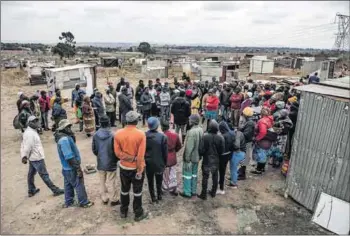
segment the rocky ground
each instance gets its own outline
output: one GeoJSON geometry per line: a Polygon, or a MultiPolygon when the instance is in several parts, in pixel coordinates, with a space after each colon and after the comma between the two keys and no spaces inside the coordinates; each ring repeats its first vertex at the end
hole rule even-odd
{"type": "MultiPolygon", "coordinates": [[[[32,198],[27,197],[27,179],[28,165],[21,164],[20,149],[21,135],[18,131],[13,129],[12,122],[17,112],[16,103],[18,90],[22,90],[31,95],[36,89],[44,89],[46,86],[29,86],[27,80],[23,79],[21,73],[2,73],[1,90],[1,234],[146,234],[327,234],[329,233],[311,222],[311,213],[290,199],[283,198],[285,180],[278,170],[269,168],[263,176],[248,175],[248,179],[239,183],[239,189],[227,189],[225,195],[204,201],[199,199],[191,200],[166,195],[161,203],[153,205],[149,203],[150,200],[146,180],[144,185],[143,200],[144,207],[150,214],[148,219],[138,223],[133,222],[132,213],[126,221],[119,218],[119,207],[104,206],[99,199],[99,182],[97,174],[85,175],[85,182],[89,198],[96,204],[90,209],[73,208],[64,209],[60,206],[64,203],[63,196],[53,197],[49,189],[45,186],[40,177],[36,175],[36,186],[41,189],[40,193],[32,198]]],[[[48,131],[41,136],[45,151],[47,168],[51,178],[58,186],[63,187],[63,178],[61,172],[61,167],[52,133],[48,131]]],[[[77,143],[81,153],[83,165],[95,162],[95,157],[91,150],[91,138],[87,138],[83,133],[77,133],[77,143]]],[[[181,150],[178,157],[178,180],[180,184],[179,189],[182,189],[181,172],[181,150]]],[[[102,78],[99,83],[99,87],[103,87],[105,82],[102,78]]],[[[198,191],[201,189],[199,180],[198,191]]]]}

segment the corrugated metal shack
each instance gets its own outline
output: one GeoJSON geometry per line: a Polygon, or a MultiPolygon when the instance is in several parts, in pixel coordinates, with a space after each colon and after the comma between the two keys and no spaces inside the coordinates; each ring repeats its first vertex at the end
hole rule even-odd
{"type": "Polygon", "coordinates": [[[350,202],[350,136],[349,130],[350,126],[349,113],[350,89],[349,80],[346,84],[331,80],[324,84],[314,84],[296,87],[297,90],[301,91],[301,98],[296,129],[293,139],[292,154],[291,153],[290,167],[287,178],[287,191],[288,195],[308,209],[314,211],[320,195],[323,192],[348,202],[350,202]]]}

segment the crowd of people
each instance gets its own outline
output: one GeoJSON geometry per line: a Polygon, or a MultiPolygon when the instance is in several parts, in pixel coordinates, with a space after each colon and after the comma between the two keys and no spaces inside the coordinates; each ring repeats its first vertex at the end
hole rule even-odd
{"type": "MultiPolygon", "coordinates": [[[[300,96],[292,86],[288,85],[265,84],[257,83],[252,80],[226,82],[221,84],[214,78],[203,83],[194,83],[184,75],[183,80],[179,81],[175,78],[172,83],[149,80],[146,86],[141,79],[135,91],[123,77],[114,90],[113,83],[108,83],[104,94],[95,89],[91,96],[86,96],[86,92],[77,84],[72,92],[71,104],[80,132],[85,132],[88,137],[92,136],[92,152],[97,158],[97,168],[100,181],[101,200],[105,204],[120,205],[120,217],[127,218],[130,199],[129,193],[132,185],[133,191],[133,208],[136,222],[148,217],[142,206],[142,192],[144,179],[146,175],[152,204],[163,200],[164,192],[176,196],[180,195],[185,198],[198,198],[206,200],[208,194],[212,197],[225,194],[225,187],[238,188],[238,181],[247,179],[246,171],[249,165],[255,166],[252,174],[263,175],[267,164],[271,164],[274,168],[280,168],[282,162],[290,156],[292,140],[296,125],[300,96]],[[183,189],[179,192],[177,167],[178,163],[177,154],[183,148],[182,161],[182,173],[183,189]],[[197,194],[198,172],[200,164],[202,171],[201,193],[197,194]],[[120,189],[116,188],[118,180],[116,169],[120,167],[120,189]],[[137,127],[140,121],[149,130],[145,132],[137,127]],[[119,120],[121,126],[114,134],[110,127],[116,127],[119,120]],[[212,188],[208,191],[208,180],[211,175],[212,181],[212,188]],[[225,175],[228,164],[230,175],[227,182],[225,175]],[[108,182],[112,183],[112,192],[108,192],[107,188],[108,182]],[[117,104],[119,110],[117,119],[117,104]]],[[[73,206],[75,193],[80,207],[91,207],[94,203],[89,200],[85,188],[80,153],[72,126],[62,105],[66,100],[61,97],[61,92],[57,89],[51,98],[44,90],[29,98],[20,92],[17,104],[19,115],[15,118],[16,127],[23,132],[21,151],[22,162],[30,165],[28,176],[28,193],[30,198],[40,191],[34,186],[34,176],[37,172],[56,197],[64,193],[65,197],[64,207],[73,206]],[[51,110],[52,129],[62,167],[64,190],[55,186],[50,179],[45,166],[44,153],[39,134],[50,129],[48,119],[51,110]]]]}

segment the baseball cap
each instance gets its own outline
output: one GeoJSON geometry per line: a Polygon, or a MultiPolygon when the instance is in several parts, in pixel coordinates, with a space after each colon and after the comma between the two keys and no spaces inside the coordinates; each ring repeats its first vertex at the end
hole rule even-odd
{"type": "Polygon", "coordinates": [[[64,130],[67,126],[71,126],[72,125],[68,119],[64,119],[59,122],[57,130],[64,130]]]}

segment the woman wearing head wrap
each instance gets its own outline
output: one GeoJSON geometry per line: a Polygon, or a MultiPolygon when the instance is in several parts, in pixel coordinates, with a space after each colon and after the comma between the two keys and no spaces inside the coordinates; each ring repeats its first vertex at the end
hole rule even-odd
{"type": "Polygon", "coordinates": [[[90,98],[87,96],[85,96],[83,101],[82,110],[82,114],[84,127],[84,131],[89,138],[94,131],[95,129],[95,124],[94,113],[93,109],[91,105],[90,98]]]}
{"type": "Polygon", "coordinates": [[[274,104],[276,105],[276,109],[274,113],[273,112],[274,121],[280,114],[281,110],[285,109],[285,103],[282,101],[278,101],[274,104]]]}
{"type": "Polygon", "coordinates": [[[32,112],[30,108],[30,102],[26,100],[23,100],[21,103],[20,110],[21,108],[19,115],[19,121],[21,128],[22,134],[27,127],[27,122],[28,118],[32,115],[32,112]]]}
{"type": "Polygon", "coordinates": [[[271,94],[268,90],[269,93],[266,92],[264,96],[266,100],[268,97],[270,98],[263,103],[263,107],[269,108],[269,109],[272,113],[275,112],[276,108],[276,99],[272,97],[271,98],[271,94]]]}
{"type": "Polygon", "coordinates": [[[166,167],[163,174],[163,178],[162,189],[169,192],[171,194],[176,196],[178,195],[177,188],[177,180],[176,167],[177,161],[176,154],[181,148],[182,147],[180,139],[178,134],[174,132],[169,130],[170,126],[168,121],[163,121],[161,125],[162,130],[164,134],[167,138],[167,143],[168,149],[166,167]]]}
{"type": "Polygon", "coordinates": [[[240,111],[240,115],[242,115],[243,111],[246,107],[250,107],[250,106],[253,101],[252,96],[254,95],[250,92],[247,92],[245,96],[245,100],[242,102],[240,111]]]}
{"type": "Polygon", "coordinates": [[[288,134],[291,128],[293,128],[293,124],[291,120],[288,116],[289,114],[288,110],[284,109],[282,109],[275,118],[274,129],[278,135],[276,145],[275,145],[278,150],[278,152],[274,151],[271,159],[270,159],[269,163],[273,165],[273,167],[274,167],[278,168],[283,160],[283,156],[286,152],[287,143],[288,139],[288,134]],[[275,154],[278,153],[280,154],[275,154]]]}
{"type": "Polygon", "coordinates": [[[256,141],[256,145],[254,151],[255,160],[257,161],[257,166],[255,171],[252,171],[252,173],[257,174],[261,174],[265,171],[265,167],[267,159],[267,152],[272,145],[272,144],[275,140],[275,138],[270,129],[273,127],[273,117],[269,114],[271,114],[271,112],[269,108],[263,107],[261,111],[261,119],[257,122],[256,131],[257,134],[255,139],[256,141]]]}

